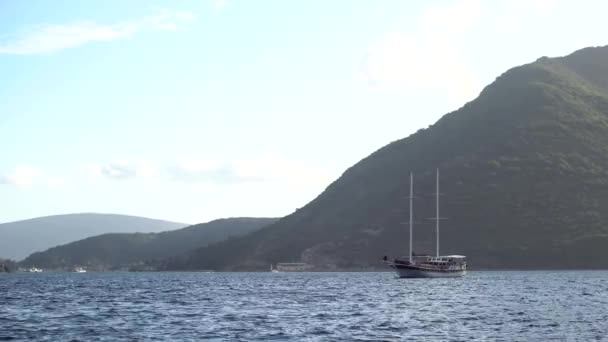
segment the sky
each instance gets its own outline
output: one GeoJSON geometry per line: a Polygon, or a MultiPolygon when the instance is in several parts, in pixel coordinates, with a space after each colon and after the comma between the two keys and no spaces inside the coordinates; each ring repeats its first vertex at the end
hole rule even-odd
{"type": "Polygon", "coordinates": [[[348,168],[391,141],[404,138],[475,98],[481,90],[509,68],[534,61],[541,56],[562,56],[588,46],[608,45],[604,24],[608,6],[606,1],[514,0],[505,1],[457,0],[415,1],[389,0],[254,0],[111,0],[97,1],[0,1],[0,223],[48,215],[88,212],[127,214],[190,223],[204,222],[223,217],[250,216],[285,216],[312,200],[348,168]]]}

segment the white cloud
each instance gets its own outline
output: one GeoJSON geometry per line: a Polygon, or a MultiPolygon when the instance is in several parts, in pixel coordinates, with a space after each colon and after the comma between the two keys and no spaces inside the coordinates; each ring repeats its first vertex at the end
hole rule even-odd
{"type": "Polygon", "coordinates": [[[543,25],[546,25],[546,19],[555,9],[557,5],[556,1],[552,0],[512,0],[505,3],[498,13],[490,13],[485,16],[490,18],[486,24],[488,28],[494,30],[498,33],[505,33],[511,35],[520,33],[524,31],[529,35],[535,33],[530,31],[529,27],[526,23],[542,21],[543,25]]]}
{"type": "Polygon", "coordinates": [[[273,182],[298,183],[302,184],[327,183],[332,180],[326,173],[319,169],[306,164],[300,161],[285,158],[278,155],[270,154],[258,158],[241,160],[234,162],[234,166],[237,171],[242,177],[252,179],[262,179],[273,182]]]}
{"type": "Polygon", "coordinates": [[[119,180],[133,178],[137,175],[136,170],[132,165],[127,164],[115,163],[105,165],[101,166],[101,174],[107,178],[119,180]]]}
{"type": "Polygon", "coordinates": [[[169,173],[174,180],[223,184],[247,183],[252,182],[304,184],[328,184],[332,178],[322,171],[298,161],[287,159],[277,155],[269,154],[260,157],[225,161],[197,159],[190,157],[182,157],[177,159],[176,163],[169,168],[169,173]]]}
{"type": "Polygon", "coordinates": [[[42,25],[31,29],[8,41],[0,42],[0,54],[16,54],[20,55],[48,53],[79,46],[91,42],[111,41],[129,38],[139,32],[148,30],[163,31],[175,31],[181,23],[195,19],[193,13],[164,10],[155,15],[132,21],[113,24],[100,24],[93,21],[81,21],[64,25],[42,25]]]}
{"type": "Polygon", "coordinates": [[[403,33],[398,30],[388,33],[370,48],[362,64],[362,72],[364,79],[370,86],[388,90],[406,91],[426,89],[447,91],[452,101],[460,104],[474,98],[479,92],[481,88],[470,66],[460,44],[462,36],[476,28],[479,23],[481,8],[478,0],[458,0],[431,7],[423,13],[415,31],[408,33],[403,33]]]}
{"type": "Polygon", "coordinates": [[[129,160],[123,159],[105,163],[92,163],[85,165],[81,170],[88,178],[99,179],[122,180],[139,179],[157,180],[161,179],[186,182],[211,184],[219,186],[235,184],[251,183],[327,184],[333,179],[326,172],[300,161],[288,159],[275,154],[267,154],[256,157],[228,160],[206,159],[187,156],[177,157],[174,162],[164,163],[164,167],[150,161],[133,159],[129,160]]]}
{"type": "Polygon", "coordinates": [[[91,163],[83,167],[84,174],[90,178],[104,178],[112,180],[125,180],[137,178],[154,179],[159,176],[158,169],[155,164],[149,161],[141,160],[136,161],[119,160],[107,163],[91,163]]]}
{"type": "Polygon", "coordinates": [[[457,35],[475,28],[479,23],[481,12],[481,5],[480,0],[459,0],[457,1],[447,2],[440,5],[435,5],[428,8],[422,15],[420,21],[420,30],[426,35],[436,34],[442,37],[457,35]]]}
{"type": "Polygon", "coordinates": [[[174,165],[169,166],[168,171],[172,179],[181,181],[196,182],[209,182],[226,184],[229,183],[240,183],[250,181],[255,181],[258,179],[243,177],[231,163],[213,160],[202,160],[189,157],[179,157],[174,165]]]}
{"type": "Polygon", "coordinates": [[[387,33],[370,46],[361,66],[361,71],[357,76],[369,86],[377,89],[402,92],[410,94],[420,91],[429,91],[443,92],[453,105],[461,105],[465,102],[474,99],[481,91],[483,83],[478,79],[471,61],[476,59],[466,54],[470,50],[470,43],[480,36],[481,31],[487,36],[498,37],[505,33],[511,35],[539,22],[540,18],[546,18],[558,7],[556,0],[515,0],[497,3],[483,2],[479,0],[452,0],[429,6],[420,16],[413,30],[408,31],[397,28],[387,33]]]}
{"type": "Polygon", "coordinates": [[[517,4],[521,6],[528,6],[537,14],[543,15],[547,15],[551,13],[557,5],[556,0],[519,0],[510,2],[517,4]]]}
{"type": "Polygon", "coordinates": [[[150,161],[144,160],[140,160],[136,162],[136,174],[141,177],[149,179],[155,179],[159,177],[159,173],[158,166],[154,163],[150,161]]]}
{"type": "Polygon", "coordinates": [[[214,9],[219,10],[223,9],[228,3],[228,1],[226,0],[210,0],[211,5],[214,9]]]}
{"type": "Polygon", "coordinates": [[[297,208],[304,205],[322,192],[339,174],[335,174],[301,161],[290,159],[274,154],[270,154],[251,158],[235,159],[227,161],[190,158],[181,158],[175,165],[180,165],[181,170],[176,174],[175,166],[169,171],[176,182],[174,186],[184,192],[191,192],[193,197],[200,199],[199,212],[214,212],[220,216],[248,215],[253,216],[263,215],[272,216],[280,216],[290,213],[297,208]],[[184,174],[186,170],[193,171],[190,175],[184,174]]]}
{"type": "Polygon", "coordinates": [[[0,186],[2,184],[15,186],[19,188],[29,188],[35,186],[45,186],[53,188],[61,188],[69,183],[63,178],[54,177],[50,176],[42,170],[37,168],[26,165],[19,165],[12,170],[12,171],[5,174],[0,174],[0,186]]]}
{"type": "Polygon", "coordinates": [[[65,179],[61,178],[48,178],[46,182],[49,187],[51,187],[56,188],[65,186],[67,183],[65,179]]]}
{"type": "Polygon", "coordinates": [[[30,187],[42,177],[42,171],[38,169],[28,166],[22,165],[16,167],[13,171],[9,173],[4,175],[0,175],[0,184],[8,184],[13,185],[19,187],[30,187]]]}
{"type": "Polygon", "coordinates": [[[96,178],[101,177],[102,173],[101,172],[101,164],[91,163],[82,167],[82,173],[87,177],[92,179],[96,178]]]}

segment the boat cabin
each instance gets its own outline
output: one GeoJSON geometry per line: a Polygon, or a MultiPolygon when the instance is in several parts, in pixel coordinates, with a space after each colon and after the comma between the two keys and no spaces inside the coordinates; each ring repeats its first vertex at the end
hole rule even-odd
{"type": "Polygon", "coordinates": [[[435,266],[448,266],[452,265],[465,266],[466,268],[466,257],[459,255],[447,255],[449,256],[430,257],[423,263],[435,266]]]}

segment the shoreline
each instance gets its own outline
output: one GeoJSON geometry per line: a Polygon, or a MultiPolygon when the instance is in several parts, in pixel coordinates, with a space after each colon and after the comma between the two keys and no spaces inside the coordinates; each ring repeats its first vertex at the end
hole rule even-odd
{"type": "MultiPolygon", "coordinates": [[[[145,273],[156,273],[161,274],[165,273],[169,274],[174,273],[187,273],[210,274],[225,274],[244,273],[269,274],[316,273],[394,273],[394,270],[340,270],[322,271],[318,270],[306,271],[282,272],[277,273],[266,271],[254,271],[250,270],[236,271],[224,271],[202,270],[179,270],[171,271],[167,270],[159,271],[123,271],[119,270],[113,271],[88,271],[84,273],[56,270],[49,270],[38,273],[18,271],[8,272],[0,272],[0,274],[113,274],[122,273],[126,274],[145,273]]],[[[589,268],[567,269],[519,269],[509,268],[507,269],[478,269],[468,270],[467,273],[486,272],[604,272],[608,271],[608,268],[589,268]]]]}

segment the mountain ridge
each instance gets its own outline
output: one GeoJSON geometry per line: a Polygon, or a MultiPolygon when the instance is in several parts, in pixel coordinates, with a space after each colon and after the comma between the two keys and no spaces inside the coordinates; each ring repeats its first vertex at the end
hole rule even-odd
{"type": "Polygon", "coordinates": [[[19,260],[34,252],[99,234],[115,232],[157,232],[176,229],[185,227],[187,224],[127,215],[92,213],[77,213],[73,214],[53,215],[10,222],[0,224],[0,257],[19,260]]]}
{"type": "MultiPolygon", "coordinates": [[[[434,124],[407,137],[387,144],[348,169],[321,194],[299,210],[255,234],[199,249],[187,258],[170,260],[166,269],[211,268],[229,270],[265,269],[269,263],[293,260],[305,261],[325,269],[380,268],[380,256],[405,254],[408,242],[405,227],[400,224],[407,217],[406,202],[409,171],[415,172],[417,193],[433,193],[435,167],[442,170],[442,188],[448,195],[442,202],[442,210],[451,220],[442,223],[442,249],[447,254],[468,254],[472,264],[484,268],[606,268],[608,255],[601,247],[608,243],[607,218],[603,213],[608,211],[608,84],[608,46],[579,50],[565,57],[545,58],[508,70],[483,89],[478,98],[445,115],[434,124]],[[227,255],[224,250],[238,251],[227,255]]],[[[429,252],[433,250],[433,228],[422,222],[415,231],[414,249],[429,252]]],[[[433,201],[426,198],[415,202],[415,217],[432,217],[433,201]]]]}
{"type": "Polygon", "coordinates": [[[274,218],[262,218],[236,217],[232,218],[220,219],[175,230],[156,233],[111,233],[90,237],[63,245],[53,247],[45,251],[33,253],[20,263],[22,267],[30,267],[34,266],[45,269],[64,270],[70,270],[77,266],[83,266],[90,270],[100,271],[129,269],[134,270],[154,270],[156,261],[183,253],[191,249],[250,233],[276,221],[274,218]]]}
{"type": "Polygon", "coordinates": [[[42,220],[51,218],[55,218],[75,216],[87,216],[91,215],[93,216],[97,215],[101,216],[116,217],[142,218],[154,221],[159,221],[189,225],[188,223],[181,223],[173,221],[156,218],[147,217],[135,215],[98,212],[90,211],[92,212],[79,212],[59,214],[55,214],[39,216],[3,222],[0,223],[0,225],[16,223],[31,221],[42,220]]]}

